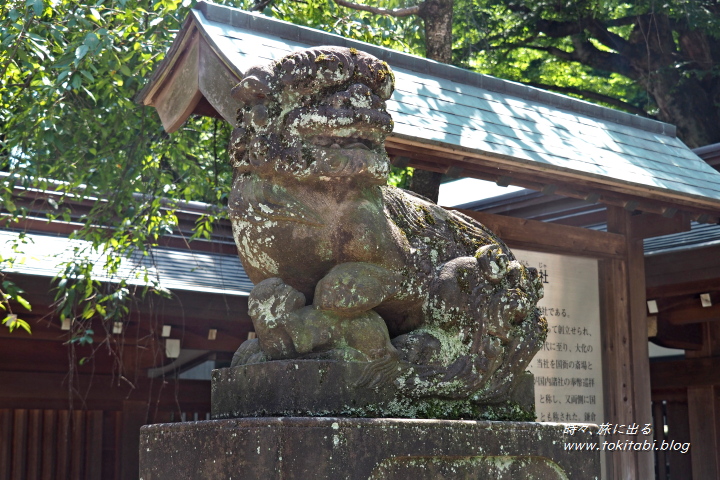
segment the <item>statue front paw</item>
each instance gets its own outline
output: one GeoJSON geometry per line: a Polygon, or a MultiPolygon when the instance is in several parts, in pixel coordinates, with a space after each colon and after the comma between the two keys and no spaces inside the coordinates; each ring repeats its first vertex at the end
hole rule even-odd
{"type": "Polygon", "coordinates": [[[305,306],[306,300],[303,294],[287,284],[281,278],[269,278],[257,284],[250,293],[248,304],[249,314],[254,322],[258,321],[266,323],[270,323],[275,319],[281,318],[292,312],[296,311],[305,306]]]}
{"type": "Polygon", "coordinates": [[[342,315],[355,315],[370,310],[398,292],[400,286],[401,276],[385,268],[372,264],[360,262],[348,262],[336,266],[317,284],[313,304],[322,310],[330,310],[342,315]]]}
{"type": "Polygon", "coordinates": [[[293,358],[298,355],[289,332],[288,326],[300,321],[297,312],[305,306],[305,295],[291,287],[278,278],[271,278],[258,283],[253,289],[248,300],[249,314],[253,323],[260,347],[269,359],[276,359],[293,358]]]}
{"type": "Polygon", "coordinates": [[[257,338],[248,340],[242,343],[233,356],[230,367],[233,367],[243,365],[266,362],[267,358],[263,351],[261,349],[257,338]]]}

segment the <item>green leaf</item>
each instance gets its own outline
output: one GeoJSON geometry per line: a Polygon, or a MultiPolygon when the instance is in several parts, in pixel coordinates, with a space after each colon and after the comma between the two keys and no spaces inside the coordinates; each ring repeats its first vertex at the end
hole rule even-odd
{"type": "Polygon", "coordinates": [[[97,104],[97,100],[91,91],[89,90],[84,86],[82,88],[88,95],[93,101],[96,105],[97,104]]]}
{"type": "Polygon", "coordinates": [[[13,201],[7,197],[2,199],[4,207],[7,211],[11,213],[16,212],[17,208],[13,201]]]}
{"type": "Polygon", "coordinates": [[[72,76],[71,84],[74,89],[79,89],[82,84],[82,79],[80,75],[76,74],[72,76]]]}
{"type": "Polygon", "coordinates": [[[92,74],[86,70],[80,69],[82,70],[79,70],[81,74],[91,82],[94,82],[95,80],[92,74]]]}
{"type": "Polygon", "coordinates": [[[89,49],[88,45],[83,44],[76,48],[75,52],[75,56],[77,60],[81,60],[87,53],[89,49]]]}
{"type": "Polygon", "coordinates": [[[91,32],[86,35],[84,40],[84,44],[88,46],[89,48],[94,50],[100,43],[100,41],[98,37],[95,32],[91,32]]]}
{"type": "Polygon", "coordinates": [[[87,305],[85,310],[82,314],[82,318],[87,320],[88,319],[92,318],[95,314],[96,313],[96,309],[88,305],[87,305]]]}
{"type": "Polygon", "coordinates": [[[43,12],[44,8],[43,0],[27,0],[26,2],[26,6],[32,6],[35,15],[37,16],[41,16],[43,12]]]}
{"type": "Polygon", "coordinates": [[[30,325],[25,321],[17,317],[17,315],[11,314],[3,318],[2,324],[6,325],[11,333],[18,327],[22,328],[30,334],[32,333],[30,325]]]}
{"type": "Polygon", "coordinates": [[[17,295],[13,298],[19,303],[23,306],[23,307],[29,311],[33,311],[30,303],[23,297],[19,295],[17,295]]]}
{"type": "Polygon", "coordinates": [[[25,321],[21,319],[17,319],[15,323],[15,325],[16,325],[24,329],[28,334],[32,334],[30,324],[25,321]]]}
{"type": "Polygon", "coordinates": [[[90,9],[91,15],[93,19],[94,20],[99,23],[102,21],[102,16],[98,11],[96,8],[92,7],[90,9]]]}

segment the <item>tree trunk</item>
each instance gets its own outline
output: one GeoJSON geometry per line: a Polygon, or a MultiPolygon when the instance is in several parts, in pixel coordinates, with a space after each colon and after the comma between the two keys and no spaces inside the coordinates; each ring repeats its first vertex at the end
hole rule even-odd
{"type": "Polygon", "coordinates": [[[694,78],[681,80],[678,72],[669,69],[652,74],[649,78],[647,88],[659,107],[658,118],[662,121],[676,125],[678,137],[691,148],[695,148],[706,145],[720,142],[720,112],[715,102],[720,98],[720,86],[716,80],[710,79],[705,82],[694,78]]]}
{"type": "Polygon", "coordinates": [[[427,0],[420,5],[419,16],[423,19],[425,31],[426,57],[444,63],[451,63],[452,59],[452,28],[453,8],[454,0],[427,0]]]}
{"type": "Polygon", "coordinates": [[[643,18],[638,21],[635,34],[630,37],[635,46],[629,59],[636,71],[640,73],[637,79],[654,99],[659,109],[658,119],[677,126],[677,136],[692,148],[720,142],[720,112],[717,102],[720,97],[720,83],[711,70],[714,64],[713,49],[709,38],[702,32],[681,25],[673,31],[673,26],[666,16],[658,15],[651,19],[643,18]],[[643,32],[652,32],[652,35],[642,35],[643,32]],[[678,64],[684,65],[679,69],[678,64]]]}
{"type": "Polygon", "coordinates": [[[441,182],[442,174],[437,172],[415,169],[412,176],[408,184],[408,189],[437,203],[439,195],[439,189],[441,182]]]}
{"type": "MultiPolygon", "coordinates": [[[[444,63],[452,63],[452,21],[454,0],[427,0],[420,5],[419,16],[423,19],[425,31],[426,57],[444,63]]],[[[416,169],[413,173],[408,186],[409,190],[419,194],[437,203],[442,174],[416,169]]]]}
{"type": "MultiPolygon", "coordinates": [[[[546,20],[521,2],[510,2],[510,11],[532,21],[523,25],[533,33],[532,39],[543,38],[571,40],[572,50],[558,44],[548,47],[542,40],[530,46],[548,53],[563,61],[576,62],[600,71],[611,72],[627,77],[643,87],[658,107],[657,119],[677,126],[677,136],[691,148],[720,142],[720,83],[717,72],[720,61],[720,41],[712,33],[711,26],[699,22],[691,23],[691,19],[677,18],[658,12],[615,18],[604,16],[579,18],[577,22],[546,20]],[[622,24],[633,27],[627,36],[616,33],[611,27],[622,24]]],[[[707,7],[714,16],[720,14],[718,7],[707,7]]]]}

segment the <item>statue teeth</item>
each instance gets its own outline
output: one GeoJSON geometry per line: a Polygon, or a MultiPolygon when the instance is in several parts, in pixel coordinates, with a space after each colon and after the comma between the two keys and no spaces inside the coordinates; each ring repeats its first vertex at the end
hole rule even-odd
{"type": "Polygon", "coordinates": [[[346,148],[351,149],[358,149],[369,150],[369,149],[365,144],[360,142],[356,142],[347,146],[346,148]]]}

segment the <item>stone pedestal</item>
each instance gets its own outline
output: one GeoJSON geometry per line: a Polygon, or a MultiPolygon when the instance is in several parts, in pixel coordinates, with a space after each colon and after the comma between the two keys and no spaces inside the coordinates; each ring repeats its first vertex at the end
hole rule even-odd
{"type": "Polygon", "coordinates": [[[141,432],[140,475],[141,480],[216,479],[328,479],[403,479],[422,480],[455,479],[494,480],[498,479],[587,480],[600,478],[600,453],[564,449],[565,442],[597,442],[596,431],[566,435],[562,424],[522,422],[348,418],[270,417],[216,420],[144,426],[141,432]]]}
{"type": "Polygon", "coordinates": [[[521,421],[535,418],[533,376],[529,372],[521,373],[505,399],[489,405],[478,405],[470,401],[435,397],[416,397],[414,387],[409,386],[413,376],[399,377],[393,381],[370,386],[357,384],[357,379],[362,378],[366,363],[318,360],[284,360],[213,370],[211,410],[213,419],[248,417],[269,417],[278,416],[402,418],[509,420],[521,421]]]}

